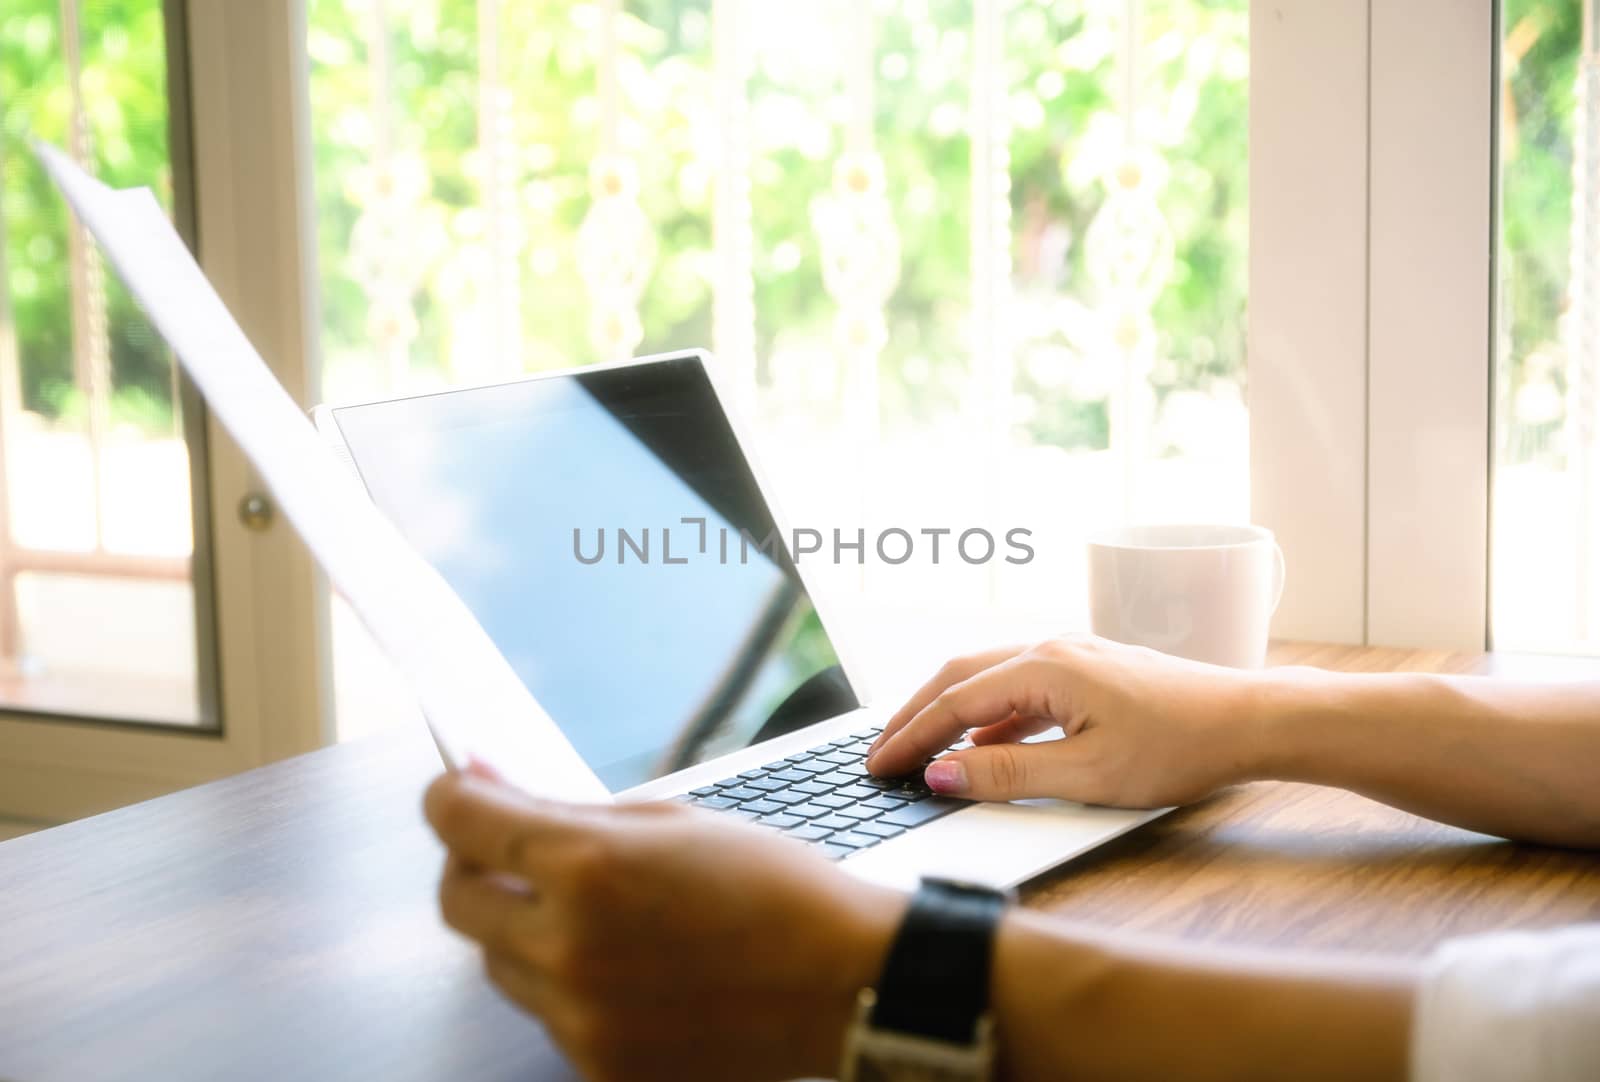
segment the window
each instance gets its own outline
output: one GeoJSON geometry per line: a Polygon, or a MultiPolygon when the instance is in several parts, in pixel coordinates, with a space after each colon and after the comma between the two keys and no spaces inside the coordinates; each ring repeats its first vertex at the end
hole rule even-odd
{"type": "MultiPolygon", "coordinates": [[[[89,161],[113,183],[152,183],[183,217],[192,181],[202,264],[289,389],[308,404],[498,378],[658,349],[709,344],[742,386],[791,517],[817,527],[1028,526],[1039,556],[1027,569],[843,563],[829,585],[897,655],[911,656],[925,627],[993,639],[995,613],[1045,632],[1083,626],[1080,539],[1096,526],[1137,519],[1253,518],[1279,532],[1290,570],[1277,630],[1290,638],[1476,648],[1486,629],[1488,421],[1494,415],[1493,628],[1498,646],[1591,650],[1596,640],[1594,411],[1587,334],[1588,170],[1593,5],[1573,0],[1332,5],[1319,0],[906,0],[902,1],[600,0],[564,5],[485,0],[8,0],[0,19],[0,284],[0,422],[6,455],[0,566],[0,715],[32,694],[33,710],[210,722],[208,680],[226,695],[227,729],[202,739],[150,729],[0,716],[0,793],[58,819],[304,749],[323,739],[319,610],[304,555],[286,529],[247,530],[234,510],[254,492],[250,472],[225,439],[199,444],[200,421],[113,280],[104,283],[105,349],[96,352],[97,290],[69,287],[72,233],[41,193],[23,136],[66,142],[75,108],[67,41],[76,40],[89,161]],[[1489,391],[1490,103],[1500,92],[1496,400],[1489,391]],[[131,448],[155,455],[134,486],[87,468],[131,448]],[[187,90],[171,89],[181,146],[165,146],[164,35],[187,90]],[[163,674],[166,715],[123,677],[163,674]],[[1244,410],[1246,285],[1250,291],[1251,411],[1244,410]],[[41,527],[38,478],[64,477],[41,527]],[[115,780],[82,800],[61,795],[90,777],[115,780]]],[[[341,734],[404,714],[386,664],[335,609],[341,734]]]]}
{"type": "Polygon", "coordinates": [[[1600,653],[1600,58],[1595,31],[1595,6],[1584,0],[1508,0],[1503,9],[1499,130],[1501,190],[1493,554],[1493,639],[1498,648],[1600,653]]]}
{"type": "Polygon", "coordinates": [[[60,145],[112,184],[153,184],[170,207],[172,195],[163,6],[160,0],[8,0],[0,24],[0,433],[0,710],[192,726],[215,724],[209,582],[194,583],[191,554],[206,543],[191,506],[190,438],[194,437],[169,355],[34,161],[28,141],[37,137],[60,145]]]}
{"type": "MultiPolygon", "coordinates": [[[[324,397],[336,400],[497,378],[654,351],[708,345],[743,389],[790,517],[818,529],[1031,528],[1038,556],[1026,575],[933,562],[926,546],[904,565],[831,566],[834,593],[881,623],[926,624],[928,610],[1023,612],[1067,626],[1084,619],[1079,541],[1087,529],[1132,518],[1243,520],[1248,514],[1244,349],[1246,259],[1248,15],[1244,1],[819,3],[725,0],[529,5],[467,0],[311,0],[307,40],[323,304],[324,397]]],[[[353,731],[377,659],[336,613],[343,732],[353,731]]]]}

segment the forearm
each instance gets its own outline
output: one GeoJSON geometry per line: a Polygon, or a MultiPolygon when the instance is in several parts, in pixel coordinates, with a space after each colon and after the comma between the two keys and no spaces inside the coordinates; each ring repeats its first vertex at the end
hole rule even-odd
{"type": "Polygon", "coordinates": [[[1481,677],[1335,674],[1309,669],[1284,669],[1263,673],[1251,714],[1261,775],[1345,787],[1427,817],[1504,837],[1583,847],[1600,847],[1600,684],[1530,685],[1481,677]]]}
{"type": "Polygon", "coordinates": [[[1005,1078],[1013,1082],[1062,1079],[1181,1082],[1270,1080],[1403,1079],[1406,1072],[1413,980],[1407,967],[1194,948],[1097,934],[1021,910],[1008,916],[999,936],[994,969],[994,1000],[1005,1078]]]}

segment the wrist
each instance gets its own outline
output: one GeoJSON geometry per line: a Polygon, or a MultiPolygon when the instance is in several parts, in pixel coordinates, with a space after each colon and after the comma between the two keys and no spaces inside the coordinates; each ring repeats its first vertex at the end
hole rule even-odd
{"type": "Polygon", "coordinates": [[[1295,666],[1270,669],[1255,674],[1255,686],[1245,713],[1253,744],[1252,775],[1253,779],[1317,780],[1306,773],[1315,765],[1316,756],[1309,746],[1308,735],[1327,725],[1332,674],[1314,667],[1295,666]]]}
{"type": "Polygon", "coordinates": [[[806,1045],[806,1077],[833,1078],[841,1060],[846,1032],[855,1016],[860,990],[876,986],[891,944],[905,914],[910,899],[905,893],[886,887],[852,882],[839,912],[838,933],[832,940],[832,964],[819,967],[819,976],[825,984],[823,1004],[814,1016],[818,1023],[806,1045]]]}
{"type": "MultiPolygon", "coordinates": [[[[1008,1079],[1050,1079],[1085,1076],[1102,1051],[1104,1035],[1114,1029],[1128,1014],[1128,1003],[1117,993],[1118,962],[1104,943],[1104,933],[1068,924],[1051,915],[1014,907],[1003,918],[997,935],[991,981],[991,1000],[1000,1046],[1001,1073],[1008,1079]]],[[[1115,1067],[1103,1071],[1101,1077],[1121,1077],[1115,1067]]]]}
{"type": "Polygon", "coordinates": [[[1208,704],[1204,736],[1213,772],[1210,781],[1212,789],[1274,777],[1282,755],[1280,744],[1285,741],[1285,705],[1293,696],[1286,689],[1285,669],[1263,670],[1220,670],[1203,701],[1208,704]]]}

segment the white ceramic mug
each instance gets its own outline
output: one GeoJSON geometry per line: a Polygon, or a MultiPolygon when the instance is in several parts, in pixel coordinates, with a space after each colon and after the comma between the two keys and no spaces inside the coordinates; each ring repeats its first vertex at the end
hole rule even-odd
{"type": "Polygon", "coordinates": [[[1091,629],[1099,636],[1195,660],[1242,668],[1256,668],[1264,664],[1270,621],[1281,599],[1286,571],[1283,554],[1270,531],[1256,525],[1172,525],[1127,526],[1093,539],[1087,544],[1091,629]]]}

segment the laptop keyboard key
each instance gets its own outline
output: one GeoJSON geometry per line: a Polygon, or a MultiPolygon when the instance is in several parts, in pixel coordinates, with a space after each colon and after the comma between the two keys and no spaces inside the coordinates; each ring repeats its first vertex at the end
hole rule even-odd
{"type": "Polygon", "coordinates": [[[757,824],[784,830],[801,825],[805,821],[796,816],[780,813],[776,813],[763,816],[757,820],[757,824]]]}
{"type": "Polygon", "coordinates": [[[848,831],[835,834],[830,839],[830,843],[848,847],[852,849],[860,849],[867,848],[878,843],[882,839],[862,833],[848,831]]]}
{"type": "Polygon", "coordinates": [[[767,798],[785,805],[797,804],[807,801],[812,798],[807,794],[791,790],[770,793],[767,798]]]}
{"type": "Polygon", "coordinates": [[[820,795],[829,792],[832,787],[815,781],[794,783],[790,788],[793,791],[800,792],[812,796],[820,795]]]}
{"type": "Polygon", "coordinates": [[[697,806],[717,810],[725,810],[735,806],[738,802],[727,797],[717,796],[703,796],[693,802],[697,806]]]}
{"type": "Polygon", "coordinates": [[[816,847],[826,859],[838,861],[850,856],[857,850],[828,842],[816,843],[816,847]]]}
{"type": "Polygon", "coordinates": [[[696,797],[709,797],[715,795],[718,791],[717,786],[705,786],[690,790],[689,795],[696,797]]]}
{"type": "Polygon", "coordinates": [[[881,810],[860,805],[856,805],[849,807],[842,808],[837,812],[840,816],[856,820],[865,820],[875,818],[883,814],[881,810]]]}
{"type": "Polygon", "coordinates": [[[764,769],[752,769],[740,772],[737,776],[742,779],[750,780],[762,777],[767,773],[764,769]]]}
{"type": "Polygon", "coordinates": [[[832,814],[831,810],[818,805],[807,802],[792,805],[786,809],[788,813],[807,819],[816,819],[832,814]]]}
{"type": "Polygon", "coordinates": [[[810,824],[803,824],[790,829],[786,833],[790,836],[806,842],[814,842],[829,837],[830,830],[810,824]]]}
{"type": "Polygon", "coordinates": [[[830,814],[830,815],[812,820],[814,825],[830,830],[845,830],[854,829],[857,824],[855,820],[849,819],[838,815],[830,814]]]}
{"type": "Polygon", "coordinates": [[[826,794],[828,795],[812,796],[811,802],[827,808],[837,809],[854,804],[854,799],[834,794],[826,794]]]}
{"type": "Polygon", "coordinates": [[[792,769],[784,769],[768,775],[771,779],[787,783],[803,782],[809,780],[811,774],[792,769]]]}
{"type": "Polygon", "coordinates": [[[892,825],[910,828],[918,826],[970,805],[970,802],[937,797],[931,797],[884,814],[881,821],[892,825]]]}
{"type": "Polygon", "coordinates": [[[832,787],[851,784],[856,780],[852,775],[835,770],[826,774],[818,775],[815,780],[819,783],[832,787]]]}
{"type": "Polygon", "coordinates": [[[862,833],[885,839],[894,837],[905,832],[905,828],[878,820],[858,824],[855,829],[862,833]]]}
{"type": "Polygon", "coordinates": [[[747,787],[766,792],[781,790],[787,788],[788,783],[770,778],[758,778],[747,782],[747,787]]]}
{"type": "Polygon", "coordinates": [[[862,800],[877,796],[879,792],[864,785],[849,785],[836,790],[834,795],[849,798],[853,800],[862,800]]]}
{"type": "Polygon", "coordinates": [[[750,811],[760,815],[766,815],[782,811],[783,805],[769,799],[758,799],[745,802],[739,806],[744,810],[750,811]]]}
{"type": "Polygon", "coordinates": [[[887,795],[881,795],[862,802],[862,806],[876,809],[880,811],[892,811],[905,806],[906,802],[896,797],[887,795]]]}
{"type": "Polygon", "coordinates": [[[753,799],[763,796],[760,791],[740,785],[724,789],[719,795],[738,801],[753,799]]]}

